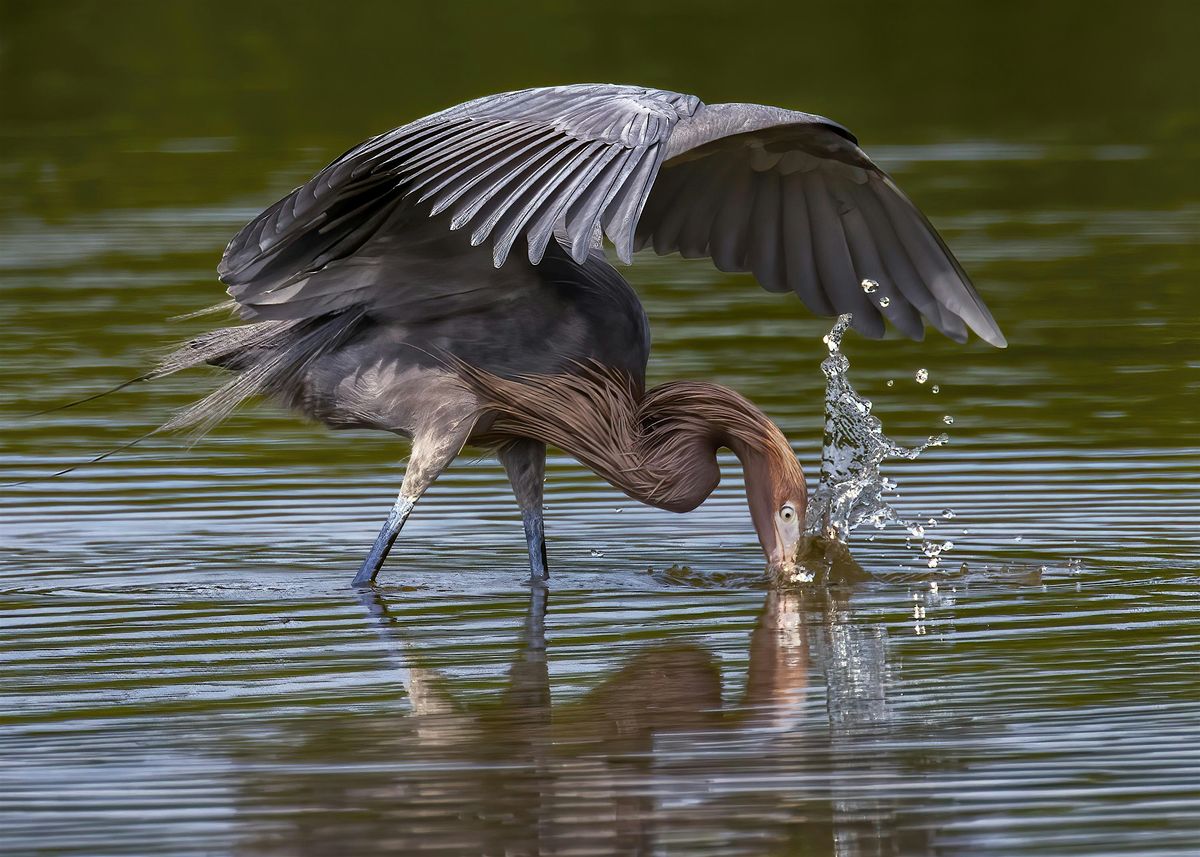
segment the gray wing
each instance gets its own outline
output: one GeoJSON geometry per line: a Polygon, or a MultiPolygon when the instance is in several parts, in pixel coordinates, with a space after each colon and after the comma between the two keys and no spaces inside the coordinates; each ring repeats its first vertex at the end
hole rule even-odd
{"type": "Polygon", "coordinates": [[[855,313],[855,326],[868,335],[882,336],[884,316],[914,339],[923,336],[922,315],[953,339],[965,340],[967,325],[996,346],[1005,340],[954,257],[919,211],[867,157],[847,130],[823,117],[755,105],[704,105],[693,96],[632,86],[576,85],[506,93],[468,102],[374,138],[347,152],[244,228],[228,245],[218,271],[246,317],[290,317],[357,303],[386,303],[399,314],[413,301],[433,310],[443,292],[459,296],[470,278],[473,302],[501,299],[510,278],[486,276],[478,246],[491,238],[490,264],[500,269],[518,238],[526,237],[530,265],[538,263],[554,236],[580,264],[607,234],[626,263],[634,250],[650,243],[657,252],[711,256],[722,270],[752,272],[767,290],[794,291],[817,314],[855,313]],[[435,221],[443,234],[470,226],[470,246],[443,241],[430,232],[435,221]],[[867,277],[880,283],[869,296],[859,284],[867,277]]]}
{"type": "Polygon", "coordinates": [[[678,124],[637,228],[636,248],[651,246],[659,255],[678,251],[684,257],[709,256],[720,270],[751,272],[768,291],[794,291],[810,309],[822,316],[853,312],[855,327],[868,336],[883,336],[885,317],[912,339],[924,336],[922,316],[953,340],[966,341],[968,326],[987,342],[1003,348],[1006,339],[972,286],[970,280],[931,224],[886,174],[870,160],[847,130],[823,117],[752,104],[704,105],[678,124]],[[871,292],[861,286],[866,278],[879,283],[871,292]]]}
{"type": "Polygon", "coordinates": [[[605,231],[625,261],[631,258],[635,226],[662,158],[672,126],[700,104],[694,96],[632,86],[576,85],[503,93],[460,105],[373,138],[352,149],[246,226],[229,244],[217,271],[246,316],[280,315],[282,303],[334,292],[339,288],[360,289],[381,261],[405,265],[402,256],[422,256],[422,236],[409,236],[395,229],[415,207],[458,230],[469,226],[471,246],[491,240],[491,262],[499,269],[519,237],[526,237],[530,263],[537,264],[555,233],[581,265],[605,231]]]}

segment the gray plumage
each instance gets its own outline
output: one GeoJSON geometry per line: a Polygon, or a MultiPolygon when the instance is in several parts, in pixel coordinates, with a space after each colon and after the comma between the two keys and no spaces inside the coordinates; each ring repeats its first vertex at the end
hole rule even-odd
{"type": "MultiPolygon", "coordinates": [[[[921,339],[926,321],[959,342],[970,330],[997,347],[1006,344],[1000,330],[938,233],[842,126],[821,116],[751,104],[706,105],[694,96],[633,86],[575,85],[518,91],[476,99],[384,133],[349,150],[243,228],[229,243],[218,269],[243,325],[210,332],[170,355],[156,375],[208,362],[237,372],[229,383],[170,422],[167,427],[209,427],[249,395],[267,394],[331,426],[380,428],[413,438],[413,456],[396,509],[359,578],[374,573],[415,500],[466,443],[487,439],[507,450],[502,456],[526,513],[527,535],[540,532],[540,487],[516,483],[541,477],[545,438],[513,431],[497,442],[492,429],[498,405],[478,379],[581,379],[581,367],[594,364],[627,379],[640,397],[650,345],[646,319],[634,292],[602,255],[605,235],[626,264],[638,249],[710,258],[720,270],[751,273],[769,292],[794,292],[817,315],[853,313],[855,327],[867,336],[883,336],[885,319],[907,336],[921,339]],[[870,294],[859,285],[867,277],[880,285],[870,294]]],[[[792,474],[777,475],[764,497],[803,494],[792,474]]]]}

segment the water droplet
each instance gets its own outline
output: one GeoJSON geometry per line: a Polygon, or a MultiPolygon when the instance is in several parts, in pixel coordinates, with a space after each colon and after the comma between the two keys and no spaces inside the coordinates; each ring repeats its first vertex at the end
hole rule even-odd
{"type": "Polygon", "coordinates": [[[937,581],[930,581],[930,590],[931,594],[937,594],[939,589],[939,585],[938,585],[937,581]]]}
{"type": "MultiPolygon", "coordinates": [[[[852,319],[844,314],[824,338],[829,354],[820,365],[826,380],[825,438],[822,453],[821,479],[809,502],[808,531],[811,535],[825,534],[831,528],[833,537],[844,539],[855,529],[867,523],[880,530],[894,523],[908,530],[907,542],[922,552],[922,561],[935,557],[941,550],[941,542],[926,541],[926,528],[936,526],[938,519],[929,519],[929,523],[912,523],[900,517],[889,504],[899,497],[896,484],[880,472],[881,465],[888,460],[913,460],[930,448],[945,443],[949,438],[944,434],[930,437],[926,442],[912,447],[903,447],[887,436],[879,419],[872,415],[871,402],[856,391],[849,380],[850,361],[839,348],[852,319]]],[[[922,368],[916,375],[919,384],[928,380],[928,370],[922,368]]],[[[895,385],[895,378],[884,378],[888,388],[895,385]]]]}
{"type": "Polygon", "coordinates": [[[944,424],[951,425],[954,423],[954,419],[951,415],[943,416],[942,420],[944,424]]]}
{"type": "Polygon", "coordinates": [[[879,285],[877,281],[867,278],[869,279],[862,279],[861,286],[864,292],[868,294],[874,293],[877,289],[879,285]]]}
{"type": "Polygon", "coordinates": [[[947,541],[942,544],[941,549],[944,551],[948,551],[953,549],[954,545],[952,541],[947,541]]]}
{"type": "Polygon", "coordinates": [[[942,517],[946,519],[951,519],[957,516],[954,510],[947,508],[942,511],[942,517]]]}
{"type": "Polygon", "coordinates": [[[1014,537],[1014,541],[1019,542],[1023,540],[1023,536],[1019,535],[1018,535],[1014,537]]]}
{"type": "Polygon", "coordinates": [[[927,563],[927,566],[932,569],[937,567],[939,563],[939,558],[935,556],[930,558],[927,563]]]}
{"type": "Polygon", "coordinates": [[[880,307],[887,308],[890,304],[890,298],[886,296],[881,296],[878,302],[880,307]]]}
{"type": "Polygon", "coordinates": [[[932,386],[931,391],[934,395],[940,393],[940,386],[936,384],[932,386]]]}
{"type": "Polygon", "coordinates": [[[602,551],[595,549],[591,549],[589,554],[593,557],[602,557],[605,555],[602,551]]]}
{"type": "Polygon", "coordinates": [[[927,370],[923,368],[917,370],[914,377],[918,384],[924,384],[928,380],[929,374],[927,370]]]}

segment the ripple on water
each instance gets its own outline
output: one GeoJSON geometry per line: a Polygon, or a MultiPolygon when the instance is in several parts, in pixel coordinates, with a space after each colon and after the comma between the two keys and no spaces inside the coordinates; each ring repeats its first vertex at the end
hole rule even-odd
{"type": "Polygon", "coordinates": [[[6,621],[0,629],[3,756],[0,815],[10,847],[103,853],[256,850],[292,853],[304,843],[340,841],[360,854],[386,850],[475,853],[502,830],[505,841],[598,854],[632,840],[753,855],[791,841],[872,841],[956,853],[1007,854],[1038,842],[1038,853],[1174,853],[1200,832],[1200,682],[1193,667],[1200,644],[1195,578],[1132,586],[1118,575],[1085,571],[1033,578],[996,572],[944,577],[936,593],[925,583],[868,583],[852,589],[779,592],[662,586],[564,573],[545,604],[539,594],[490,594],[512,583],[498,572],[472,590],[425,590],[423,580],[445,572],[412,572],[416,587],[360,598],[338,586],[341,577],[306,575],[309,593],[264,591],[248,576],[239,586],[3,596],[6,621]],[[1136,824],[1148,814],[1164,819],[1151,831],[1136,824]],[[737,834],[752,819],[753,839],[737,834]],[[913,604],[923,607],[918,634],[913,604]]]}

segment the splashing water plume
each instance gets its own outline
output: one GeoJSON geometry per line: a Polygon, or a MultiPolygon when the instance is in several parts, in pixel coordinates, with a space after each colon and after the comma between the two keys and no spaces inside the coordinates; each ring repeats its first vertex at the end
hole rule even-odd
{"type": "MultiPolygon", "coordinates": [[[[949,442],[946,434],[933,435],[924,443],[910,448],[899,445],[884,433],[881,421],[871,414],[872,402],[858,393],[849,382],[849,360],[841,350],[842,339],[852,320],[848,313],[839,317],[831,331],[822,339],[830,352],[820,366],[826,378],[826,416],[820,480],[809,501],[807,516],[807,545],[801,555],[801,564],[808,567],[815,553],[822,571],[829,572],[832,556],[836,554],[833,564],[845,561],[849,532],[867,521],[879,530],[892,522],[903,526],[912,538],[921,539],[921,550],[930,568],[936,567],[941,553],[952,548],[952,543],[926,539],[926,526],[903,520],[884,496],[897,485],[882,475],[881,467],[885,461],[895,459],[914,460],[926,450],[949,442]]],[[[918,382],[923,383],[929,376],[924,369],[917,374],[918,382]]]]}

